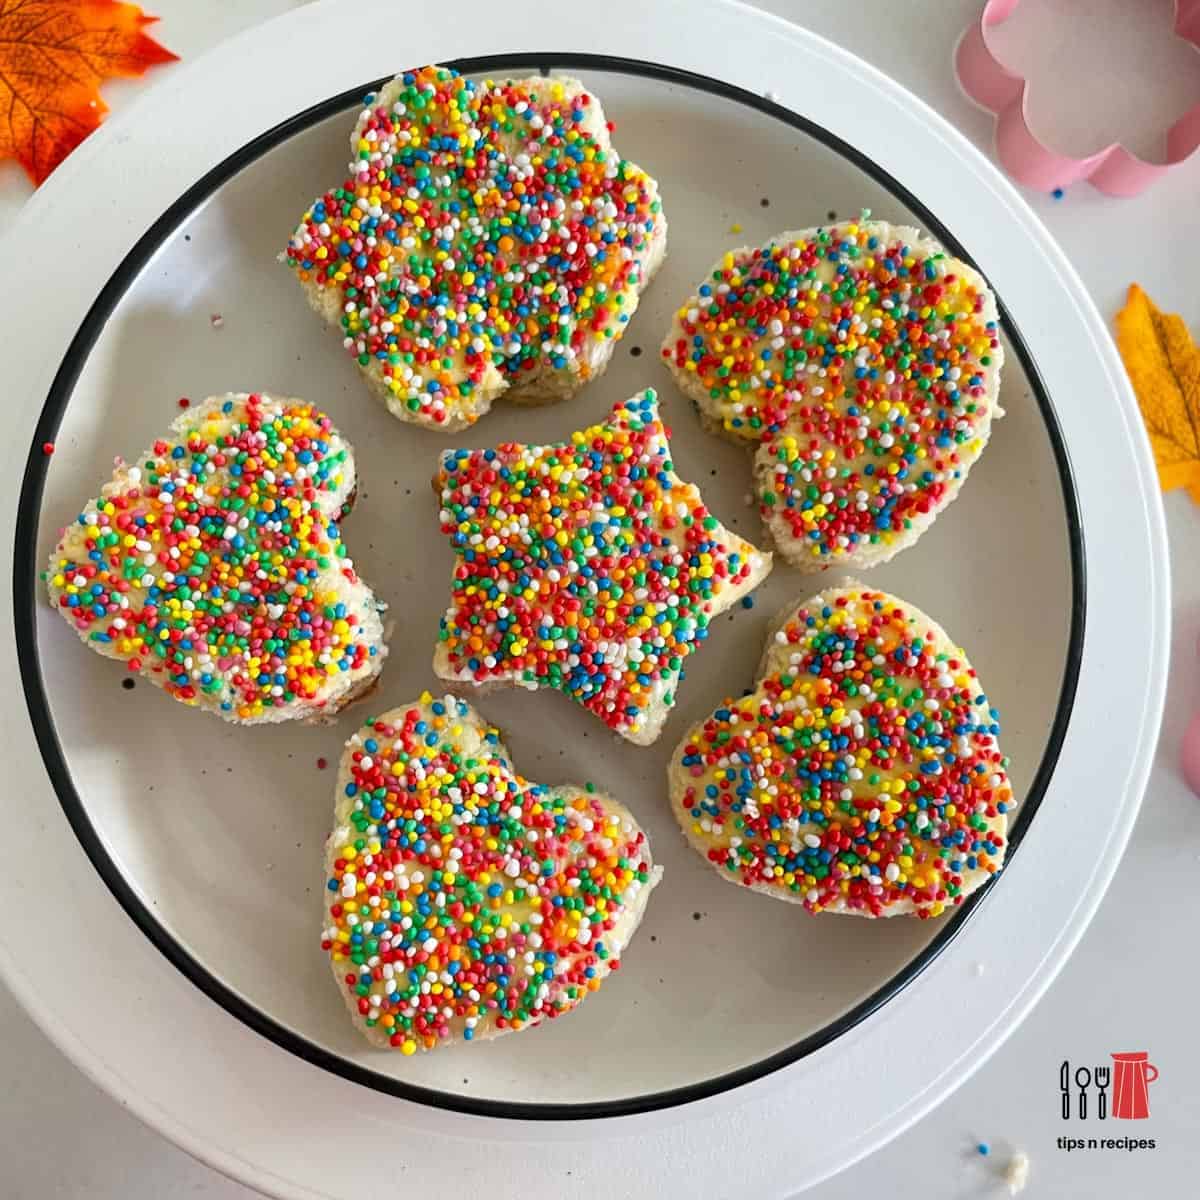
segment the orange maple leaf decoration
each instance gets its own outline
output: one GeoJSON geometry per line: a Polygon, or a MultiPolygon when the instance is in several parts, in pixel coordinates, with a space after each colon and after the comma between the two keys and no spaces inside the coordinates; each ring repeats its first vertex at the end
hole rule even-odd
{"type": "Polygon", "coordinates": [[[1186,487],[1193,500],[1200,504],[1200,351],[1181,316],[1161,312],[1138,284],[1132,284],[1125,305],[1117,315],[1117,344],[1133,386],[1150,439],[1163,491],[1186,487]]]}
{"type": "Polygon", "coordinates": [[[174,61],[177,57],[142,31],[157,18],[146,16],[137,6],[111,0],[0,0],[0,158],[15,158],[38,185],[100,122],[108,110],[97,89],[107,78],[140,76],[149,66],[174,61]]]}

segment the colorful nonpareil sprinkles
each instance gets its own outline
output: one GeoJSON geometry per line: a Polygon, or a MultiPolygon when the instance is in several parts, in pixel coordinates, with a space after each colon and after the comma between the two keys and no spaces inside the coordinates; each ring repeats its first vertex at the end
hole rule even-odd
{"type": "Polygon", "coordinates": [[[384,394],[395,416],[453,430],[474,422],[507,387],[549,387],[553,399],[589,378],[634,311],[653,242],[665,239],[665,226],[654,181],[614,152],[600,105],[574,80],[548,79],[476,83],[433,65],[403,75],[367,101],[355,133],[351,178],[311,206],[285,253],[303,281],[336,293],[336,302],[316,295],[313,302],[343,329],[345,346],[384,394]],[[569,387],[546,383],[555,374],[576,382],[569,387]]]}
{"type": "Polygon", "coordinates": [[[516,775],[499,734],[460,699],[424,694],[418,702],[378,717],[350,740],[342,760],[335,830],[328,843],[328,921],[322,944],[360,1025],[371,1040],[410,1054],[460,1036],[467,1040],[520,1030],[568,1011],[600,987],[632,935],[660,871],[653,867],[645,836],[622,807],[589,789],[537,786],[516,775]]]}
{"type": "Polygon", "coordinates": [[[881,561],[915,537],[953,497],[987,441],[991,420],[1000,414],[995,398],[1002,358],[994,299],[978,274],[914,232],[864,220],[783,236],[761,248],[728,253],[678,313],[661,352],[685,390],[715,424],[731,436],[760,446],[756,460],[761,510],[785,556],[800,564],[822,565],[848,556],[864,564],[881,561]]]}
{"type": "Polygon", "coordinates": [[[685,833],[725,877],[804,904],[812,913],[827,909],[880,917],[906,911],[930,918],[957,904],[1002,866],[1013,796],[997,741],[997,717],[966,658],[927,617],[895,597],[857,587],[828,591],[803,604],[773,635],[763,676],[753,694],[727,702],[683,740],[672,768],[672,798],[685,833]]]}
{"type": "Polygon", "coordinates": [[[434,666],[441,678],[555,688],[577,700],[622,735],[643,744],[658,736],[686,659],[707,636],[710,619],[737,601],[768,572],[770,558],[723,528],[704,505],[698,489],[676,476],[653,390],[617,405],[606,423],[573,434],[568,442],[544,447],[505,443],[495,449],[445,451],[437,483],[441,497],[441,525],[456,550],[451,604],[441,626],[434,666]]]}
{"type": "Polygon", "coordinates": [[[368,587],[357,577],[335,524],[352,497],[354,471],[351,451],[326,416],[304,402],[251,395],[218,398],[190,408],[135,465],[119,464],[111,481],[64,532],[46,577],[53,604],[91,647],[147,676],[178,700],[242,723],[312,716],[377,674],[385,654],[376,603],[368,587]]]}

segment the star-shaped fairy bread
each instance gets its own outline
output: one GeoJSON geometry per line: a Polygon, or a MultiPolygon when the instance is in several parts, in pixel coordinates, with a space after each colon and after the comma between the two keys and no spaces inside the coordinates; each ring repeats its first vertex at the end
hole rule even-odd
{"type": "Polygon", "coordinates": [[[111,479],[63,532],[45,576],[52,603],[89,647],[137,672],[178,700],[241,725],[295,720],[325,721],[373,688],[387,654],[378,601],[354,569],[337,525],[352,505],[357,485],[353,451],[326,415],[302,400],[232,393],[191,406],[153,446],[132,463],[120,462],[111,479]]]}
{"type": "Polygon", "coordinates": [[[679,307],[662,348],[662,357],[711,430],[756,449],[755,470],[761,514],[782,558],[803,570],[880,565],[917,540],[956,495],[989,440],[993,421],[1004,414],[997,401],[1003,354],[996,301],[980,274],[917,230],[866,219],[779,235],[760,247],[731,251],[718,262],[693,296],[679,307]]]}
{"type": "Polygon", "coordinates": [[[816,911],[879,917],[907,914],[930,918],[958,905],[1002,868],[1010,813],[1016,805],[998,740],[998,718],[965,654],[933,620],[909,603],[850,581],[786,608],[767,639],[754,692],[726,702],[688,732],[672,757],[668,778],[673,809],[689,841],[725,879],[816,911]]]}
{"type": "Polygon", "coordinates": [[[706,637],[710,621],[757,586],[770,570],[771,557],[724,528],[705,506],[697,487],[676,476],[654,391],[648,390],[616,406],[606,422],[575,433],[564,443],[540,446],[505,443],[494,449],[444,451],[435,487],[441,497],[441,525],[456,550],[451,605],[442,621],[433,664],[438,677],[451,681],[555,688],[576,699],[627,740],[643,746],[656,740],[668,715],[685,661],[706,637]]]}
{"type": "Polygon", "coordinates": [[[446,68],[431,66],[402,74],[366,101],[352,135],[351,177],[311,205],[284,252],[315,310],[338,329],[374,392],[395,417],[447,433],[473,425],[502,393],[519,403],[547,403],[567,397],[603,371],[646,286],[665,256],[667,226],[654,180],[616,153],[600,103],[576,79],[540,78],[475,83],[446,68]]]}

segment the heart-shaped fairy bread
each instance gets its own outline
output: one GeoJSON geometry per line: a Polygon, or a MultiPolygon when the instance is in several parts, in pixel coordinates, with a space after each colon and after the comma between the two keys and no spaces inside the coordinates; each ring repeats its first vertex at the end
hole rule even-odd
{"type": "Polygon", "coordinates": [[[781,556],[800,569],[878,565],[913,543],[953,499],[988,440],[993,420],[1003,415],[997,399],[1003,357],[995,298],[980,274],[915,229],[865,220],[779,235],[761,248],[729,251],[693,295],[678,309],[662,349],[664,360],[712,430],[756,448],[755,469],[761,511],[781,556]]]}
{"type": "Polygon", "coordinates": [[[998,714],[990,705],[965,655],[928,616],[894,596],[851,583],[825,591],[786,611],[768,638],[755,691],[740,699],[727,701],[683,738],[668,769],[671,803],[689,841],[726,879],[818,912],[829,911],[874,917],[910,914],[931,918],[958,904],[1001,869],[1014,799],[998,742],[998,714]]]}
{"type": "Polygon", "coordinates": [[[540,78],[477,83],[432,65],[400,76],[366,101],[353,132],[351,177],[311,205],[285,252],[314,308],[339,330],[375,393],[395,417],[442,431],[458,431],[474,423],[503,392],[519,403],[546,403],[567,397],[603,371],[646,286],[665,256],[667,227],[654,180],[615,153],[600,103],[574,78],[540,78]]]}
{"type": "Polygon", "coordinates": [[[355,1023],[372,1043],[408,1054],[461,1039],[478,1040],[518,1031],[571,1011],[616,970],[662,871],[653,864],[645,835],[623,805],[587,787],[531,784],[516,773],[499,733],[463,700],[425,695],[372,721],[350,739],[340,763],[333,831],[326,846],[327,921],[322,944],[355,1023]]]}
{"type": "Polygon", "coordinates": [[[303,401],[233,393],[192,406],[134,463],[120,463],[110,480],[63,533],[45,576],[53,604],[86,643],[187,704],[243,725],[297,720],[324,721],[373,688],[386,654],[379,606],[370,588],[356,575],[336,524],[351,505],[357,483],[352,449],[324,415],[303,401]]]}
{"type": "Polygon", "coordinates": [[[648,390],[616,406],[605,423],[574,433],[567,442],[542,446],[507,443],[493,449],[444,451],[435,487],[441,499],[441,525],[456,550],[451,605],[443,619],[434,658],[434,672],[447,681],[555,688],[577,700],[623,737],[644,746],[656,740],[669,713],[686,659],[707,636],[710,621],[753,589],[769,572],[772,558],[723,527],[704,505],[698,488],[675,475],[666,431],[659,417],[655,392],[648,390]]]}

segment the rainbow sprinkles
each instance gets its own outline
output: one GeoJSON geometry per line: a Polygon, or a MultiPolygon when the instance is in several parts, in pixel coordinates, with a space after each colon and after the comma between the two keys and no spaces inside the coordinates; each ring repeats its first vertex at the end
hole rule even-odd
{"type": "Polygon", "coordinates": [[[326,852],[328,910],[322,945],[356,1025],[372,1043],[408,1055],[459,1040],[482,1040],[532,1027],[574,1009],[616,971],[659,877],[644,834],[623,806],[588,785],[550,788],[530,783],[516,773],[499,733],[461,699],[426,695],[370,721],[345,746],[338,783],[334,828],[326,852]]]}
{"type": "Polygon", "coordinates": [[[960,903],[1002,867],[1009,814],[1016,805],[998,743],[998,719],[965,655],[930,618],[906,602],[856,583],[825,591],[785,611],[767,642],[754,693],[727,701],[683,738],[669,768],[669,788],[677,818],[691,843],[725,879],[808,908],[876,917],[908,913],[931,918],[960,903]]]}
{"type": "Polygon", "coordinates": [[[878,565],[913,543],[954,498],[989,439],[992,422],[1004,414],[996,401],[1003,358],[995,299],[980,274],[916,230],[865,220],[781,235],[760,248],[729,251],[676,313],[661,354],[712,430],[756,449],[755,466],[761,514],[783,558],[802,569],[878,565]]]}
{"type": "Polygon", "coordinates": [[[698,488],[676,476],[654,391],[648,390],[616,406],[605,423],[574,433],[567,442],[543,446],[507,443],[493,449],[445,451],[435,486],[441,495],[441,526],[455,550],[451,603],[442,622],[433,665],[438,676],[449,681],[555,688],[578,701],[626,739],[645,746],[657,737],[673,703],[685,661],[707,636],[711,620],[751,591],[770,572],[771,558],[723,527],[704,504],[698,488]]]}
{"type": "Polygon", "coordinates": [[[119,464],[112,479],[63,533],[45,577],[53,605],[91,648],[140,674],[181,702],[240,724],[275,723],[291,719],[326,720],[373,687],[386,655],[380,608],[370,588],[357,576],[337,525],[352,505],[357,481],[352,450],[327,417],[303,401],[231,393],[192,407],[135,464],[119,464]]]}
{"type": "Polygon", "coordinates": [[[337,330],[375,393],[397,418],[449,433],[472,425],[504,393],[521,403],[546,403],[567,397],[603,371],[646,286],[665,256],[667,226],[654,180],[616,153],[600,103],[576,80],[556,77],[475,83],[446,68],[431,66],[401,75],[367,100],[354,130],[349,179],[313,203],[284,252],[313,307],[337,330]]]}

